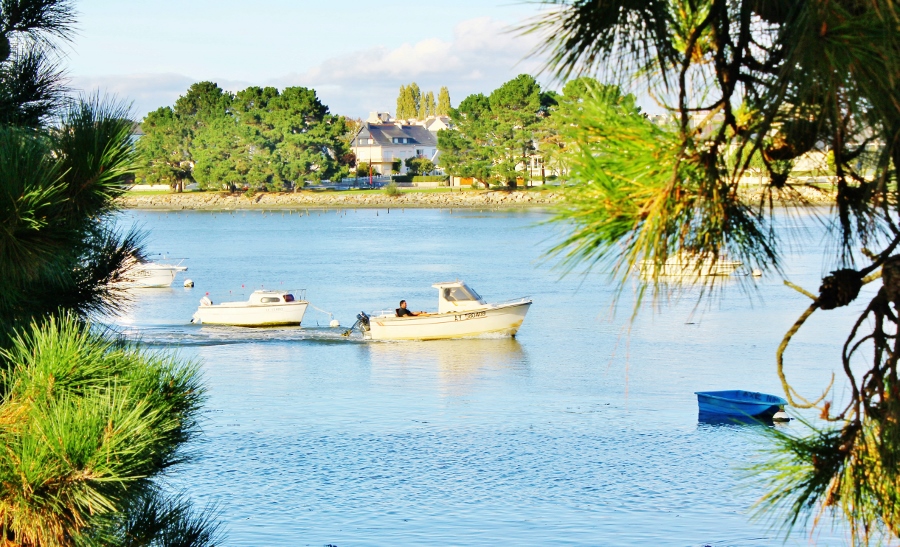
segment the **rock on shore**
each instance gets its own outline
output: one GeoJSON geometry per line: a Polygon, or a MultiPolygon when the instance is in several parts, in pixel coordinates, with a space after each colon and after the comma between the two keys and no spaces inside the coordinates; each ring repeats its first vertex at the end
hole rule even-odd
{"type": "MultiPolygon", "coordinates": [[[[462,208],[480,209],[547,207],[562,202],[562,193],[550,191],[467,191],[434,193],[406,192],[394,197],[381,192],[347,194],[342,192],[314,192],[306,191],[294,193],[261,193],[251,196],[205,192],[124,196],[120,201],[121,207],[131,209],[190,210],[292,209],[307,208],[462,208]]],[[[790,193],[782,194],[789,205],[827,205],[834,202],[834,192],[803,186],[792,186],[790,193]]],[[[739,191],[741,198],[750,205],[758,205],[761,200],[769,201],[762,187],[742,187],[739,191]]],[[[779,203],[776,196],[776,205],[786,204],[779,203]]]]}
{"type": "Polygon", "coordinates": [[[476,192],[470,191],[429,193],[409,192],[396,196],[389,196],[380,192],[345,194],[341,192],[307,192],[292,193],[259,193],[251,197],[213,192],[204,192],[125,196],[119,200],[122,207],[132,209],[199,210],[324,208],[513,208],[550,206],[560,201],[560,195],[554,192],[514,191],[494,191],[476,192]]]}

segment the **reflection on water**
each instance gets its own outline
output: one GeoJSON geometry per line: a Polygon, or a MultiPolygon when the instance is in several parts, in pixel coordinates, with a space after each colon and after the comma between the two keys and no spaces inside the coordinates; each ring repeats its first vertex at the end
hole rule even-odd
{"type": "Polygon", "coordinates": [[[459,395],[478,384],[484,375],[493,373],[527,375],[528,367],[527,354],[518,340],[508,337],[451,340],[388,342],[371,342],[366,345],[371,364],[373,376],[388,378],[402,376],[409,368],[426,367],[436,370],[443,390],[449,395],[459,395]]]}
{"type": "MultiPolygon", "coordinates": [[[[150,249],[188,257],[195,288],[134,291],[134,307],[115,323],[126,335],[154,348],[176,348],[183,356],[201,361],[209,395],[202,436],[191,448],[198,459],[169,473],[168,480],[200,503],[217,502],[232,546],[353,545],[661,545],[766,546],[783,544],[781,535],[747,515],[762,491],[740,481],[761,447],[757,426],[698,422],[696,390],[736,389],[780,393],[773,362],[774,348],[808,302],[776,280],[743,277],[769,305],[753,307],[730,281],[716,303],[697,314],[692,297],[671,300],[659,315],[644,311],[630,324],[629,294],[614,319],[607,312],[616,288],[600,273],[562,278],[541,263],[542,245],[555,237],[542,214],[363,210],[301,215],[129,212],[122,222],[143,224],[151,230],[150,249]],[[516,338],[371,343],[341,335],[362,308],[394,307],[399,300],[434,302],[433,282],[464,278],[489,299],[530,293],[535,303],[516,338]],[[230,300],[244,300],[254,288],[284,286],[306,287],[310,303],[333,313],[345,327],[328,329],[329,316],[309,308],[302,328],[255,329],[191,325],[190,319],[205,292],[230,300]]],[[[847,328],[837,312],[813,317],[795,337],[787,357],[792,382],[802,392],[818,393],[841,363],[834,359],[847,328]]],[[[797,248],[808,254],[785,258],[784,270],[793,282],[813,288],[820,280],[816,224],[797,248]]],[[[843,544],[843,531],[826,526],[812,541],[822,546],[843,544]]],[[[788,545],[809,545],[808,533],[799,529],[787,538],[788,545]]]]}
{"type": "Polygon", "coordinates": [[[698,423],[707,426],[759,426],[768,427],[776,424],[771,417],[761,416],[757,417],[749,416],[725,416],[718,414],[700,412],[698,415],[698,423]]]}

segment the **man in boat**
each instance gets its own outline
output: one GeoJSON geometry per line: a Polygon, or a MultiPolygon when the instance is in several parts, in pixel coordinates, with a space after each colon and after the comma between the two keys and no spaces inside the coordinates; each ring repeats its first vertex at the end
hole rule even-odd
{"type": "Polygon", "coordinates": [[[399,317],[411,316],[428,315],[428,313],[423,311],[414,312],[408,309],[406,300],[401,300],[399,305],[400,307],[396,309],[396,316],[399,317]]]}

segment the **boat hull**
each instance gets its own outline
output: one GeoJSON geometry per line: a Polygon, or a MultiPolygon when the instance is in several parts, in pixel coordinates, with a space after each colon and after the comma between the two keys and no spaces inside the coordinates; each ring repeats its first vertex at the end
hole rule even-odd
{"type": "Polygon", "coordinates": [[[369,330],[365,332],[365,337],[374,340],[429,340],[476,337],[488,335],[501,336],[515,336],[523,321],[531,304],[531,300],[513,304],[493,306],[461,312],[423,315],[410,317],[394,317],[390,316],[370,317],[369,330]]]}
{"type": "Polygon", "coordinates": [[[126,280],[118,284],[123,288],[167,288],[171,286],[178,272],[186,271],[187,267],[166,264],[150,263],[141,263],[132,267],[126,272],[124,276],[126,280]]]}
{"type": "Polygon", "coordinates": [[[300,326],[309,303],[302,301],[289,303],[282,303],[275,305],[248,305],[244,303],[237,305],[223,305],[201,306],[194,314],[192,322],[207,325],[220,325],[246,327],[300,326]]]}
{"type": "Polygon", "coordinates": [[[743,264],[739,261],[721,259],[714,262],[708,262],[671,257],[660,265],[649,260],[642,260],[639,265],[639,270],[642,277],[647,278],[657,277],[668,278],[690,278],[714,276],[727,277],[736,272],[743,264]]]}
{"type": "Polygon", "coordinates": [[[773,415],[788,402],[780,397],[762,393],[737,390],[730,390],[726,391],[704,392],[696,392],[700,415],[729,416],[736,417],[761,416],[765,417],[773,415]]]}

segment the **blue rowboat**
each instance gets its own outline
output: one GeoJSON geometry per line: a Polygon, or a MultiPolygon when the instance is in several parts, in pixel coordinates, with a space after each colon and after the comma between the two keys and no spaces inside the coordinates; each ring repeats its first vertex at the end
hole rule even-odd
{"type": "Polygon", "coordinates": [[[696,392],[700,413],[705,415],[734,416],[738,417],[759,416],[770,417],[786,405],[787,401],[780,397],[762,393],[739,390],[728,390],[724,391],[696,392]]]}

